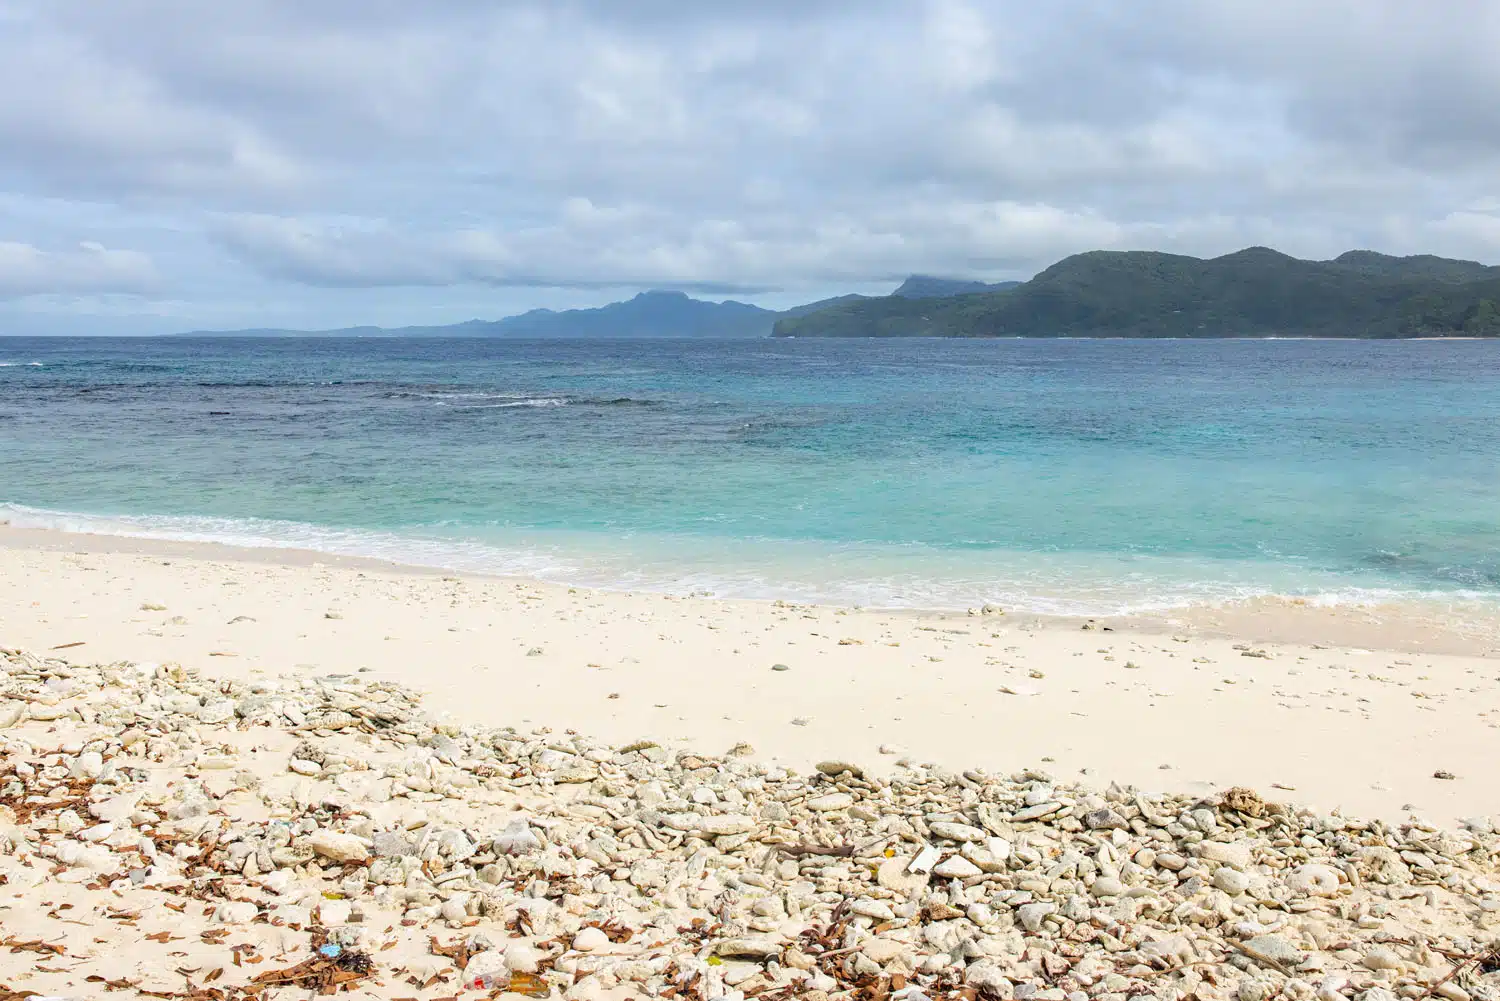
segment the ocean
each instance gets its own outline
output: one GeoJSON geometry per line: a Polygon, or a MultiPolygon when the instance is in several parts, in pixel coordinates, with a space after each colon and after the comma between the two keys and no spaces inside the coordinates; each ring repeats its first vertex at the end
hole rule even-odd
{"type": "Polygon", "coordinates": [[[988,602],[1023,611],[1110,614],[1277,594],[1334,602],[1417,598],[1490,602],[1500,597],[1500,343],[1492,341],[784,340],[539,341],[418,339],[0,338],[0,515],[14,524],[315,550],[597,586],[880,606],[960,608],[988,602]]]}

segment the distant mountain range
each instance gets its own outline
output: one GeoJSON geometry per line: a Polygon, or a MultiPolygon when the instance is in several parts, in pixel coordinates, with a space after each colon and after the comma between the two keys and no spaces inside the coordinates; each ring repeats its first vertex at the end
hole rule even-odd
{"type": "Polygon", "coordinates": [[[1430,256],[1394,257],[1367,251],[1350,251],[1331,261],[1302,261],[1260,246],[1209,260],[1152,252],[1090,252],[1069,257],[1011,289],[918,299],[892,296],[842,303],[798,317],[779,318],[773,335],[785,337],[951,337],[1064,336],[1158,337],[1313,336],[1372,338],[1428,336],[1500,336],[1500,268],[1430,256]]]}
{"type": "MultiPolygon", "coordinates": [[[[685,338],[751,338],[768,336],[776,319],[785,314],[733,300],[714,302],[692,298],[682,292],[656,290],[639,293],[631,299],[594,308],[559,311],[539,309],[493,321],[475,319],[451,325],[390,328],[356,327],[317,331],[262,329],[226,331],[200,331],[184,336],[340,336],[389,337],[624,338],[662,337],[685,338]]],[[[813,310],[842,302],[849,296],[807,306],[813,310]]]]}
{"type": "Polygon", "coordinates": [[[452,325],[392,328],[358,327],[319,331],[261,329],[194,333],[198,336],[299,336],[568,338],[953,337],[1057,336],[1158,337],[1317,336],[1371,338],[1430,336],[1500,336],[1500,268],[1431,256],[1395,257],[1368,251],[1350,251],[1331,261],[1300,260],[1267,248],[1255,247],[1209,260],[1154,252],[1093,251],[1068,257],[1025,282],[990,283],[913,274],[887,296],[844,295],[777,312],[734,300],[712,303],[675,291],[649,291],[603,307],[560,311],[541,309],[493,321],[476,319],[452,325]]]}
{"type": "MultiPolygon", "coordinates": [[[[195,331],[181,336],[250,337],[498,337],[521,338],[752,338],[769,336],[777,319],[799,317],[823,310],[877,298],[852,293],[776,311],[733,300],[718,302],[696,299],[678,291],[644,291],[630,299],[595,308],[564,310],[538,309],[493,321],[476,319],[448,325],[389,328],[365,326],[313,331],[267,328],[220,331],[195,331]]],[[[905,297],[929,297],[1009,288],[1018,282],[989,283],[913,275],[890,294],[905,297]]]]}

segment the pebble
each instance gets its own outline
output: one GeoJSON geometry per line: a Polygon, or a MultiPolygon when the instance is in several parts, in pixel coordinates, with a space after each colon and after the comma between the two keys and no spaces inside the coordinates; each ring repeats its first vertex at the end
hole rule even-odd
{"type": "Polygon", "coordinates": [[[582,952],[592,952],[609,948],[611,943],[606,933],[597,927],[585,927],[574,936],[572,943],[573,949],[582,952]]]}
{"type": "Polygon", "coordinates": [[[1298,866],[1286,878],[1286,885],[1294,892],[1317,897],[1332,897],[1338,894],[1340,886],[1339,872],[1330,866],[1314,864],[1298,866]]]}
{"type": "Polygon", "coordinates": [[[955,854],[938,863],[932,870],[933,875],[945,878],[966,879],[982,875],[982,871],[979,867],[962,856],[955,854]]]}
{"type": "Polygon", "coordinates": [[[1245,870],[1250,866],[1252,858],[1251,846],[1245,842],[1226,843],[1214,841],[1203,841],[1198,844],[1198,856],[1205,860],[1230,866],[1239,870],[1245,870]]]}
{"type": "Polygon", "coordinates": [[[1405,965],[1397,953],[1392,949],[1386,946],[1376,946],[1367,950],[1362,957],[1362,964],[1370,970],[1381,970],[1400,971],[1405,965]]]}
{"type": "Polygon", "coordinates": [[[855,779],[864,778],[864,771],[860,766],[843,760],[827,760],[819,762],[814,766],[820,774],[836,777],[849,772],[855,779]]]}
{"type": "Polygon", "coordinates": [[[811,810],[824,813],[846,810],[854,804],[854,799],[852,795],[847,793],[837,792],[821,796],[813,797],[807,801],[806,806],[811,810]]]}
{"type": "Polygon", "coordinates": [[[929,880],[927,873],[908,871],[913,859],[908,856],[895,856],[882,862],[877,871],[877,882],[879,886],[904,896],[914,893],[926,886],[929,880]]]}
{"type": "Polygon", "coordinates": [[[541,958],[541,953],[531,945],[525,942],[515,942],[508,945],[504,951],[503,958],[504,967],[508,972],[534,974],[539,969],[541,958]]]}
{"type": "Polygon", "coordinates": [[[722,940],[715,947],[716,954],[722,956],[745,957],[757,959],[765,959],[781,954],[781,947],[774,939],[767,937],[742,937],[722,940]]]}
{"type": "Polygon", "coordinates": [[[1306,956],[1284,937],[1279,935],[1264,935],[1251,938],[1244,942],[1241,947],[1244,953],[1252,958],[1272,965],[1289,969],[1298,966],[1305,960],[1306,956]]]}
{"type": "Polygon", "coordinates": [[[951,822],[933,822],[927,826],[932,834],[938,837],[953,841],[964,842],[977,842],[983,840],[988,836],[983,829],[967,824],[951,822]]]}
{"type": "Polygon", "coordinates": [[[1216,888],[1232,896],[1237,896],[1245,892],[1249,885],[1249,877],[1244,873],[1226,866],[1218,869],[1214,874],[1212,885],[1216,888]]]}
{"type": "Polygon", "coordinates": [[[1026,904],[1018,908],[1017,913],[1022,926],[1028,931],[1033,932],[1039,931],[1046,916],[1056,911],[1056,905],[1052,903],[1039,903],[1026,904]]]}
{"type": "Polygon", "coordinates": [[[1437,949],[1465,955],[1488,943],[1500,903],[1500,841],[1492,818],[1469,818],[1460,832],[1329,815],[1266,803],[1253,791],[1171,796],[1063,783],[1036,772],[955,774],[901,760],[889,779],[833,756],[805,775],[742,756],[670,752],[648,740],[617,748],[571,733],[461,725],[424,716],[415,692],[356,676],[223,680],[180,666],[76,665],[0,650],[1,795],[5,804],[47,804],[65,776],[70,798],[18,821],[15,806],[0,807],[0,873],[15,896],[99,892],[98,903],[145,912],[163,899],[159,886],[192,887],[210,910],[184,912],[184,935],[221,923],[275,935],[292,960],[316,923],[339,949],[366,948],[381,971],[424,979],[447,968],[429,945],[468,941],[464,978],[499,986],[511,972],[555,978],[565,997],[658,996],[700,982],[702,997],[851,995],[879,982],[891,1001],[935,999],[968,989],[984,998],[1119,1001],[1139,996],[1246,1001],[1396,1001],[1429,990],[1446,1001],[1500,1001],[1500,973],[1481,972],[1437,987],[1448,965],[1437,949]],[[849,846],[826,856],[791,846],[849,846]],[[631,933],[617,948],[613,928],[631,933]]]}
{"type": "Polygon", "coordinates": [[[318,830],[309,836],[306,843],[315,854],[340,862],[362,862],[370,857],[370,850],[363,840],[354,835],[327,830],[318,830]]]}

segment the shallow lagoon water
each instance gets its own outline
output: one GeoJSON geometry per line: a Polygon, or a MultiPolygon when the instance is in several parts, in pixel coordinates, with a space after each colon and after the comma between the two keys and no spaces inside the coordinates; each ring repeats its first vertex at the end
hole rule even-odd
{"type": "Polygon", "coordinates": [[[467,570],[523,574],[584,584],[893,606],[960,607],[986,601],[1037,611],[1107,613],[1279,593],[1337,601],[1424,597],[1490,600],[1500,595],[1500,342],[1008,340],[984,341],[499,341],[490,339],[0,339],[0,514],[15,523],[326,550],[467,570]]]}

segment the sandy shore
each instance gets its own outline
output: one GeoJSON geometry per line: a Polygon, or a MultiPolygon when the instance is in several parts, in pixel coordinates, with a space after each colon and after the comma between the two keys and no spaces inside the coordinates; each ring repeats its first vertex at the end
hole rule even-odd
{"type": "Polygon", "coordinates": [[[1065,780],[1191,793],[1240,785],[1320,808],[1394,820],[1413,812],[1439,823],[1493,811],[1500,802],[1500,776],[1487,766],[1500,726],[1500,671],[1493,623],[1468,619],[1461,626],[1397,609],[1324,609],[1281,603],[1196,611],[1169,618],[1093,622],[1025,616],[889,612],[594,591],[497,578],[465,577],[317,554],[99,537],[0,527],[0,644],[93,664],[108,661],[175,662],[231,678],[363,672],[425,690],[429,709],[487,725],[549,726],[619,743],[643,736],[712,754],[749,742],[757,757],[802,768],[832,756],[886,772],[900,755],[955,768],[981,766],[1000,773],[1041,766],[1065,780]]]}

